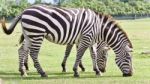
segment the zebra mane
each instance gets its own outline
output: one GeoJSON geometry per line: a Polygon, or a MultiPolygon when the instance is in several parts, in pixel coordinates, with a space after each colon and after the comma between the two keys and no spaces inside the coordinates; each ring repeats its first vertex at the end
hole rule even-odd
{"type": "Polygon", "coordinates": [[[117,27],[121,32],[122,30],[122,32],[125,36],[127,40],[129,43],[129,47],[132,48],[133,48],[131,41],[130,42],[129,38],[127,34],[118,23],[111,15],[106,14],[102,13],[97,13],[99,12],[94,11],[97,15],[102,16],[103,16],[108,19],[112,21],[117,27]]]}
{"type": "MultiPolygon", "coordinates": [[[[122,32],[125,36],[127,40],[129,43],[129,47],[132,48],[133,48],[132,44],[127,34],[118,23],[118,21],[117,23],[115,19],[112,20],[115,22],[115,26],[116,24],[118,28],[121,32],[122,30],[122,32]]],[[[107,16],[106,15],[106,17],[107,17],[107,16]]]]}
{"type": "Polygon", "coordinates": [[[120,30],[121,31],[123,32],[126,37],[126,39],[127,39],[129,43],[129,47],[132,48],[133,48],[132,44],[127,34],[117,22],[116,23],[116,24],[120,30]]]}

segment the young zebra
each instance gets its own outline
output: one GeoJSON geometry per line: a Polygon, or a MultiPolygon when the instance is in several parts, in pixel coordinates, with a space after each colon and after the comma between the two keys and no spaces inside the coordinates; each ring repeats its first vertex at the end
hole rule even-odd
{"type": "MultiPolygon", "coordinates": [[[[107,62],[108,50],[110,49],[105,42],[101,41],[103,42],[98,43],[97,46],[97,65],[99,69],[101,72],[105,72],[106,62],[107,62]]],[[[68,44],[66,48],[64,58],[61,65],[62,67],[62,72],[66,72],[66,64],[67,58],[68,58],[73,46],[73,45],[68,44]]],[[[84,70],[85,72],[85,69],[82,63],[82,59],[80,63],[79,62],[79,66],[83,72],[84,70]]],[[[78,47],[76,44],[76,49],[78,49],[78,47]]],[[[92,52],[91,55],[92,57],[92,52]]]]}
{"type": "Polygon", "coordinates": [[[26,74],[23,68],[24,64],[24,60],[28,51],[30,51],[30,56],[32,57],[34,64],[35,67],[42,77],[47,77],[46,73],[42,69],[38,60],[38,55],[43,39],[45,38],[51,42],[64,45],[67,44],[78,44],[77,55],[73,69],[75,78],[79,76],[78,70],[78,66],[85,51],[90,46],[90,50],[94,52],[93,53],[95,57],[93,57],[94,69],[96,72],[96,74],[100,74],[98,69],[96,59],[97,57],[96,48],[92,45],[101,41],[102,41],[106,42],[114,51],[116,55],[116,62],[118,66],[121,70],[123,74],[123,76],[131,76],[132,74],[132,65],[131,54],[130,54],[132,47],[132,45],[125,32],[116,23],[112,18],[102,14],[99,14],[89,9],[67,9],[54,7],[50,7],[38,5],[39,6],[33,6],[27,9],[18,17],[16,19],[12,24],[9,29],[6,28],[5,23],[6,22],[2,22],[2,26],[5,33],[7,34],[11,34],[19,20],[21,20],[22,28],[25,39],[22,45],[19,50],[20,61],[19,70],[21,72],[21,76],[22,75],[26,74]]]}

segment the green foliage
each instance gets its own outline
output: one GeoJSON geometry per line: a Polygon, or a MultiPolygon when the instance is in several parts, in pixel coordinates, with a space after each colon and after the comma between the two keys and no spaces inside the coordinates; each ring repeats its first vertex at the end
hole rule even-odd
{"type": "Polygon", "coordinates": [[[105,14],[120,15],[124,15],[139,14],[150,14],[150,3],[143,2],[145,1],[143,0],[136,0],[138,1],[132,0],[119,0],[121,1],[117,0],[116,1],[112,0],[71,0],[71,1],[66,3],[62,3],[62,6],[69,7],[75,7],[73,8],[79,7],[83,7],[87,8],[86,7],[97,11],[100,12],[107,13],[105,14]]]}
{"type": "Polygon", "coordinates": [[[14,17],[21,13],[23,10],[29,6],[29,3],[27,3],[27,0],[21,0],[21,1],[17,6],[16,2],[7,0],[1,0],[0,3],[0,17],[14,17]]]}
{"type": "MultiPolygon", "coordinates": [[[[143,0],[61,0],[61,6],[71,8],[89,8],[98,12],[101,12],[106,14],[117,15],[143,15],[145,14],[150,15],[150,3],[148,3],[143,0]]],[[[22,1],[18,4],[17,5],[15,1],[7,0],[0,0],[0,18],[4,16],[5,17],[14,17],[21,13],[23,10],[29,6],[31,5],[26,1],[28,0],[20,0],[22,1]]],[[[36,0],[35,4],[40,4],[41,2],[41,0],[36,0]]]]}
{"type": "Polygon", "coordinates": [[[35,4],[40,4],[41,2],[41,0],[35,0],[35,4]]]}

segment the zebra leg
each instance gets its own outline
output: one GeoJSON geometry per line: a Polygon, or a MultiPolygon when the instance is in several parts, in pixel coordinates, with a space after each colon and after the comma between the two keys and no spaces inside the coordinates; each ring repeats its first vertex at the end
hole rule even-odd
{"type": "Polygon", "coordinates": [[[106,73],[106,66],[108,54],[108,50],[110,50],[110,48],[104,41],[100,41],[102,42],[97,43],[97,65],[100,71],[104,73],[105,71],[106,73]]]}
{"type": "Polygon", "coordinates": [[[96,73],[96,75],[100,75],[100,72],[97,65],[97,44],[94,44],[91,48],[90,46],[90,51],[92,60],[93,62],[93,69],[96,73]]]}
{"type": "Polygon", "coordinates": [[[63,70],[62,71],[62,72],[66,72],[66,62],[69,55],[73,46],[73,45],[68,44],[66,48],[65,55],[61,65],[63,70]]]}
{"type": "MultiPolygon", "coordinates": [[[[108,50],[111,48],[107,47],[107,48],[108,49],[104,48],[103,44],[104,45],[103,43],[102,45],[97,47],[97,64],[100,71],[104,73],[105,71],[106,73],[106,66],[108,54],[108,50]]],[[[106,47],[106,46],[105,45],[105,47],[106,47]]]]}
{"type": "MultiPolygon", "coordinates": [[[[82,59],[79,64],[79,66],[84,73],[85,69],[82,63],[82,59]]],[[[76,43],[76,49],[78,49],[78,45],[76,43]]]]}
{"type": "Polygon", "coordinates": [[[32,39],[30,49],[30,55],[34,63],[34,67],[36,68],[38,72],[41,76],[42,77],[47,77],[47,75],[43,70],[38,60],[38,56],[41,45],[43,41],[43,40],[42,36],[38,37],[33,38],[32,36],[32,39]]]}
{"type": "Polygon", "coordinates": [[[80,43],[78,48],[77,51],[77,55],[75,63],[73,69],[74,73],[74,77],[79,77],[78,68],[78,66],[81,61],[83,55],[85,51],[85,50],[89,47],[85,45],[80,43]]]}
{"type": "Polygon", "coordinates": [[[28,56],[28,50],[26,50],[24,49],[24,45],[22,44],[23,45],[19,48],[18,52],[19,56],[19,70],[21,74],[21,76],[27,76],[25,66],[24,65],[25,57],[28,56]]]}
{"type": "Polygon", "coordinates": [[[39,74],[40,72],[41,77],[47,77],[47,75],[43,70],[38,60],[38,55],[39,51],[35,51],[34,49],[30,49],[31,53],[30,51],[30,55],[34,63],[34,66],[37,70],[39,74]]]}
{"type": "Polygon", "coordinates": [[[106,73],[106,68],[105,70],[106,66],[107,58],[108,53],[106,51],[102,50],[97,52],[98,53],[97,58],[97,64],[100,71],[104,73],[105,71],[106,73]]]}
{"type": "Polygon", "coordinates": [[[28,53],[27,51],[27,56],[25,56],[24,65],[27,71],[28,69],[29,71],[28,62],[28,53]]]}

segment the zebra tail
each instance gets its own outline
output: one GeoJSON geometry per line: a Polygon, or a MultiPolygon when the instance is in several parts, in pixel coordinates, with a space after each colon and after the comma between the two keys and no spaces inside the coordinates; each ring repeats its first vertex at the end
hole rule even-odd
{"type": "Polygon", "coordinates": [[[5,34],[9,35],[13,32],[15,27],[20,19],[21,19],[21,15],[17,17],[16,17],[14,21],[12,23],[9,28],[6,28],[6,25],[5,22],[6,24],[5,19],[4,17],[3,20],[1,22],[3,30],[5,34]]]}
{"type": "Polygon", "coordinates": [[[20,38],[19,43],[20,45],[24,40],[24,38],[23,33],[20,38]]]}

